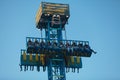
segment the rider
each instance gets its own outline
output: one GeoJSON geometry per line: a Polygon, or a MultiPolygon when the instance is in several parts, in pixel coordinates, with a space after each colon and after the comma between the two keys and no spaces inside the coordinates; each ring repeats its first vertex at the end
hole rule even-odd
{"type": "Polygon", "coordinates": [[[96,54],[98,52],[96,52],[92,49],[91,49],[89,45],[85,43],[84,47],[85,51],[85,52],[90,53],[94,52],[92,53],[96,54]]]}
{"type": "Polygon", "coordinates": [[[39,43],[37,39],[36,38],[34,43],[35,47],[35,52],[37,53],[39,49],[39,43]]]}

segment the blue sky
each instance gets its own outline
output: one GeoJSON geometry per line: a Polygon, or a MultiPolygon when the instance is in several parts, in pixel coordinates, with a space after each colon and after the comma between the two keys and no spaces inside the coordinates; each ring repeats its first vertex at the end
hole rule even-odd
{"type": "MultiPolygon", "coordinates": [[[[67,37],[68,39],[79,40],[88,40],[90,43],[91,47],[97,51],[98,53],[90,58],[82,58],[83,64],[83,68],[81,69],[79,74],[77,73],[73,73],[71,72],[66,74],[66,76],[67,80],[109,80],[120,80],[120,50],[120,0],[42,0],[49,2],[66,3],[70,5],[70,14],[69,23],[66,27],[67,31],[67,37]]],[[[29,72],[20,72],[19,64],[20,62],[20,49],[22,49],[26,48],[25,43],[25,38],[28,36],[36,37],[40,37],[40,32],[36,29],[35,24],[35,16],[41,2],[41,0],[0,0],[0,45],[1,43],[0,50],[0,80],[47,80],[47,72],[27,71],[29,72]]]]}

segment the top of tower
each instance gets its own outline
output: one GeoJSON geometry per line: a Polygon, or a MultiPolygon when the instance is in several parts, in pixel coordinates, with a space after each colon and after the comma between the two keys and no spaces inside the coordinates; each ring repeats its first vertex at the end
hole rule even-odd
{"type": "Polygon", "coordinates": [[[38,29],[47,28],[48,21],[50,24],[49,23],[50,27],[56,28],[60,27],[60,23],[62,28],[63,28],[66,23],[67,23],[68,19],[70,16],[69,9],[69,5],[67,4],[51,3],[49,2],[41,2],[41,4],[37,12],[36,17],[36,26],[38,29]]]}

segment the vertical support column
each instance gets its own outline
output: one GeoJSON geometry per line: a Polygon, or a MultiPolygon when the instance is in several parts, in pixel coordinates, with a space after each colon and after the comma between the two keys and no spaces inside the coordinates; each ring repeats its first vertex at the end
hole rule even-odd
{"type": "Polygon", "coordinates": [[[52,68],[52,64],[51,59],[48,59],[48,68],[47,66],[48,70],[48,80],[53,80],[53,76],[52,71],[53,73],[52,68]]]}
{"type": "Polygon", "coordinates": [[[62,29],[61,28],[57,30],[57,37],[58,41],[61,40],[62,40],[62,29]]]}
{"type": "Polygon", "coordinates": [[[64,58],[60,65],[61,66],[60,69],[60,75],[63,75],[61,79],[62,80],[66,80],[65,69],[65,63],[64,58]]]}
{"type": "Polygon", "coordinates": [[[62,24],[60,19],[60,28],[57,29],[57,37],[58,41],[63,39],[61,38],[63,37],[62,34],[62,24]]]}
{"type": "Polygon", "coordinates": [[[47,29],[45,29],[45,38],[50,39],[50,22],[48,20],[47,29]]]}
{"type": "Polygon", "coordinates": [[[48,80],[66,80],[65,71],[65,66],[64,62],[65,64],[64,59],[49,59],[48,63],[49,61],[48,65],[49,63],[48,68],[48,80]],[[58,63],[55,63],[56,62],[58,63]],[[57,70],[56,71],[56,69],[57,69],[57,70]]]}

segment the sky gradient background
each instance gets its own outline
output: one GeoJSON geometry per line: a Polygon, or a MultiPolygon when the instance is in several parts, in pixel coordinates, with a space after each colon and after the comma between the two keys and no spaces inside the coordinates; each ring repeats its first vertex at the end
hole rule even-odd
{"type": "MultiPolygon", "coordinates": [[[[120,80],[120,0],[42,0],[43,1],[69,4],[70,6],[70,14],[69,23],[66,27],[67,31],[67,37],[68,39],[79,40],[87,40],[89,41],[92,48],[98,52],[95,56],[93,54],[91,58],[82,58],[83,64],[83,68],[81,69],[79,74],[77,73],[73,73],[71,72],[66,74],[66,79],[69,80],[120,80]]],[[[27,36],[36,37],[40,37],[40,32],[36,29],[35,24],[35,16],[41,2],[41,0],[4,0],[0,0],[0,50],[0,80],[47,80],[47,71],[43,73],[42,71],[38,72],[36,70],[34,71],[20,72],[19,64],[20,62],[20,49],[25,49],[26,47],[25,42],[26,44],[25,39],[27,36]]]]}

